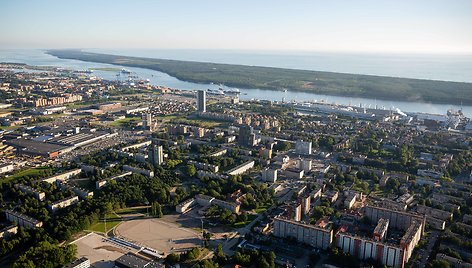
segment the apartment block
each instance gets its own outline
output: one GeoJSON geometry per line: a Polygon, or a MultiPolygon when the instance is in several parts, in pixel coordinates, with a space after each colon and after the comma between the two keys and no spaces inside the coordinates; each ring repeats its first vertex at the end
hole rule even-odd
{"type": "Polygon", "coordinates": [[[331,227],[327,222],[323,221],[319,221],[317,224],[313,225],[308,224],[278,217],[274,218],[274,236],[284,238],[290,237],[294,238],[299,242],[304,243],[317,248],[324,249],[328,249],[333,241],[333,231],[331,227]]]}
{"type": "Polygon", "coordinates": [[[5,210],[5,214],[8,221],[13,222],[14,222],[19,226],[26,228],[29,228],[42,227],[43,224],[44,223],[33,218],[23,214],[10,210],[5,210]]]}

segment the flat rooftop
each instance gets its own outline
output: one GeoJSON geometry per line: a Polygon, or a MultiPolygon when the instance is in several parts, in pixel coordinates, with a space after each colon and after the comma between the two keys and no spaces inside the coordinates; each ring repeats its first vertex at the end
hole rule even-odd
{"type": "Polygon", "coordinates": [[[5,143],[21,150],[24,152],[28,153],[43,154],[48,154],[54,152],[59,152],[67,149],[71,147],[69,146],[61,145],[57,144],[53,144],[44,142],[36,141],[29,139],[19,138],[21,139],[15,139],[7,141],[5,143]]]}
{"type": "Polygon", "coordinates": [[[47,142],[51,143],[69,146],[74,146],[79,145],[96,138],[103,137],[104,137],[110,133],[104,132],[87,132],[85,133],[80,133],[67,136],[61,136],[54,138],[51,139],[47,142]]]}

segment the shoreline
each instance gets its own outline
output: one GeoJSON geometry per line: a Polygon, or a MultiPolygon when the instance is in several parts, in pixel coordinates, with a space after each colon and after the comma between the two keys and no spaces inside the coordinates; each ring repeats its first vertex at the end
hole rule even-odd
{"type": "Polygon", "coordinates": [[[268,67],[226,64],[203,62],[171,60],[113,55],[87,52],[76,50],[46,50],[45,53],[61,59],[70,59],[83,61],[109,64],[117,66],[135,67],[162,72],[182,81],[200,84],[222,84],[226,86],[242,88],[249,90],[256,89],[282,91],[286,88],[290,91],[332,96],[374,99],[387,101],[418,102],[428,104],[465,105],[472,106],[472,83],[419,79],[368,75],[326,72],[268,67]]]}

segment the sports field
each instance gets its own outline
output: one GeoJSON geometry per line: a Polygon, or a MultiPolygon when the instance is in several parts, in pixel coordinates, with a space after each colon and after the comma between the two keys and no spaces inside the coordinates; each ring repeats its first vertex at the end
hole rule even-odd
{"type": "Polygon", "coordinates": [[[166,255],[170,253],[182,251],[202,244],[201,235],[196,231],[189,229],[180,227],[177,225],[157,219],[137,219],[123,222],[115,228],[115,235],[126,238],[131,241],[150,247],[166,255]]]}

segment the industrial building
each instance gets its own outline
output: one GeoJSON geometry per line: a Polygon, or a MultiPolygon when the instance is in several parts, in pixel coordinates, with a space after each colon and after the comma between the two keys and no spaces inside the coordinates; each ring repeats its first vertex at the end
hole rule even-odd
{"type": "Polygon", "coordinates": [[[59,155],[70,151],[74,149],[69,146],[48,143],[46,142],[36,141],[29,139],[21,138],[19,139],[14,139],[6,141],[5,144],[9,145],[16,148],[18,154],[23,154],[27,155],[40,156],[51,158],[57,157],[59,155]]]}
{"type": "Polygon", "coordinates": [[[48,143],[60,145],[73,147],[75,148],[85,146],[111,136],[114,135],[107,132],[99,131],[88,131],[86,132],[81,132],[65,136],[61,136],[48,140],[48,143]]]}
{"type": "Polygon", "coordinates": [[[22,154],[54,158],[61,154],[69,152],[79,147],[88,145],[103,139],[111,137],[117,133],[113,134],[105,132],[98,132],[91,131],[87,132],[79,133],[69,135],[56,137],[43,141],[23,138],[13,139],[7,141],[4,143],[17,149],[17,154],[22,154]]]}

